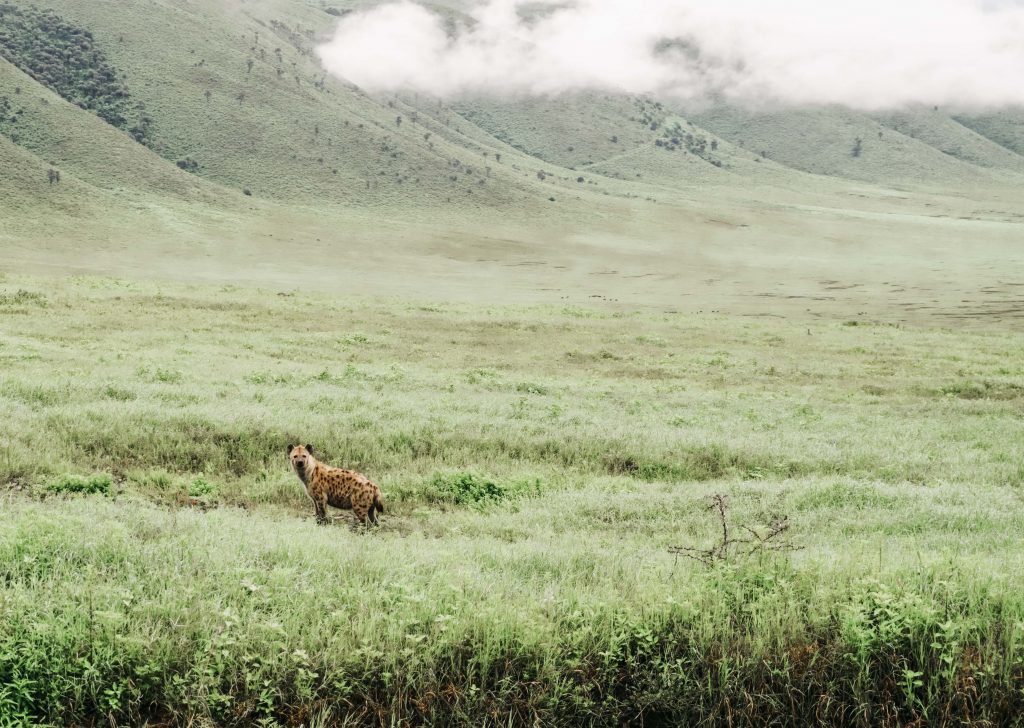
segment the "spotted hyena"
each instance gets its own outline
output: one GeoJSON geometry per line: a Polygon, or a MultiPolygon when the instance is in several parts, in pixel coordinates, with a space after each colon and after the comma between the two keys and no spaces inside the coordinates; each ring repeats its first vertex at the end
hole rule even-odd
{"type": "Polygon", "coordinates": [[[318,523],[324,524],[328,521],[326,511],[327,504],[342,509],[351,509],[362,523],[377,523],[377,513],[384,511],[380,488],[366,477],[354,471],[328,466],[314,458],[312,445],[288,445],[288,453],[291,465],[305,486],[306,493],[313,502],[318,523]]]}

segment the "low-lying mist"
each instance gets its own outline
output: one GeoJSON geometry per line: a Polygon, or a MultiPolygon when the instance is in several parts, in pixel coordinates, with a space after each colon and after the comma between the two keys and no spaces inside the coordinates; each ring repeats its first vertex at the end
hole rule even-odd
{"type": "Polygon", "coordinates": [[[445,99],[462,95],[545,96],[583,90],[658,95],[696,104],[716,100],[745,105],[838,104],[869,111],[921,104],[974,108],[1024,104],[1024,0],[839,0],[825,4],[817,0],[728,0],[714,3],[691,0],[581,0],[555,3],[491,0],[473,3],[463,12],[443,15],[409,0],[398,0],[348,14],[339,23],[333,38],[317,50],[328,71],[370,92],[416,91],[445,99]]]}

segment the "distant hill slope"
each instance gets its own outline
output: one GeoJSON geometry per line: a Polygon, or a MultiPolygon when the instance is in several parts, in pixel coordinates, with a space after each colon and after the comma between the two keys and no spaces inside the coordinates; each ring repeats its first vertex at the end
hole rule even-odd
{"type": "Polygon", "coordinates": [[[960,121],[934,110],[919,110],[894,112],[875,115],[876,121],[904,135],[921,141],[951,157],[980,167],[1024,172],[1024,156],[971,129],[960,121]]]}
{"type": "Polygon", "coordinates": [[[40,85],[7,61],[0,58],[0,99],[8,99],[9,116],[17,119],[5,125],[6,138],[50,165],[59,168],[65,177],[73,176],[94,187],[105,189],[123,189],[158,192],[179,198],[191,199],[220,193],[212,187],[204,186],[202,180],[177,168],[134,139],[131,135],[112,126],[94,114],[83,110],[40,85]]]}
{"type": "Polygon", "coordinates": [[[996,143],[1020,155],[1024,155],[1024,108],[1012,108],[984,114],[968,115],[959,115],[955,117],[958,122],[996,143]]]}
{"type": "Polygon", "coordinates": [[[693,116],[698,124],[744,148],[791,168],[815,174],[883,184],[906,183],[945,184],[952,180],[971,181],[993,181],[991,170],[1007,170],[1017,173],[1024,173],[1024,160],[939,113],[909,112],[872,116],[837,107],[759,112],[729,107],[716,107],[693,116]]]}

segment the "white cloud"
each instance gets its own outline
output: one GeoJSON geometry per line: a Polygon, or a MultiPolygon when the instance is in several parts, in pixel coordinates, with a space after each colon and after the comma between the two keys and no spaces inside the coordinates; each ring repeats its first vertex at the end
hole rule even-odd
{"type": "Polygon", "coordinates": [[[551,95],[583,89],[661,95],[694,101],[716,96],[744,103],[838,103],[868,110],[920,103],[965,106],[1024,104],[1024,3],[1019,0],[620,0],[579,0],[556,3],[492,0],[470,6],[470,23],[458,22],[453,37],[443,17],[409,0],[399,0],[349,14],[341,20],[333,38],[317,50],[327,70],[371,92],[413,90],[441,97],[475,94],[551,95]]]}

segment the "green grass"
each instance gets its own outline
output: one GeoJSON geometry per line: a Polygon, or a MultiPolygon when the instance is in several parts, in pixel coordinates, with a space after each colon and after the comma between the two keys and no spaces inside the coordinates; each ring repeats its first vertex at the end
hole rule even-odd
{"type": "Polygon", "coordinates": [[[457,724],[656,725],[942,724],[955,718],[1011,726],[1024,707],[1024,596],[1020,563],[1024,446],[1017,435],[1024,380],[1024,340],[1013,332],[815,322],[757,319],[594,307],[427,305],[300,294],[279,297],[241,287],[19,277],[5,279],[2,291],[20,302],[2,313],[19,326],[2,330],[0,482],[8,483],[0,529],[0,712],[10,724],[115,722],[323,725],[457,724]],[[382,485],[387,509],[381,528],[319,527],[284,454],[289,441],[311,442],[328,463],[360,469],[382,485]],[[670,546],[710,546],[718,527],[705,505],[714,492],[730,496],[732,523],[754,527],[786,513],[798,552],[737,558],[713,570],[669,553],[670,546]],[[108,496],[54,493],[90,480],[65,474],[109,473],[108,496]]]}

